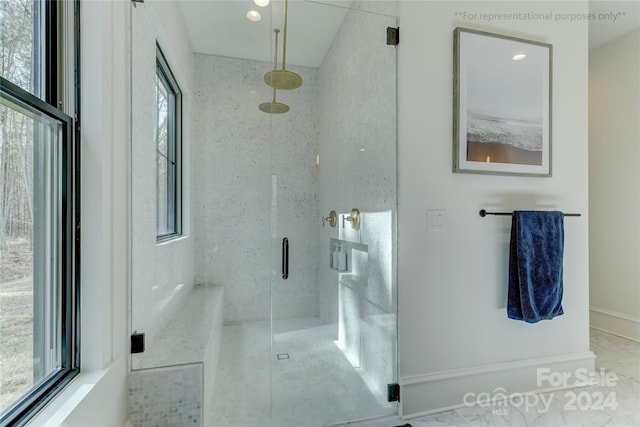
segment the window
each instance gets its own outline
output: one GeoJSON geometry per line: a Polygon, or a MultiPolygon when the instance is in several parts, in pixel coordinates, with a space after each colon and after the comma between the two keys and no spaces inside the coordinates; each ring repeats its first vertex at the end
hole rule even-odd
{"type": "Polygon", "coordinates": [[[165,240],[181,235],[181,92],[162,52],[159,46],[157,46],[156,65],[156,111],[155,132],[157,167],[156,181],[157,185],[157,241],[165,240]]]}
{"type": "Polygon", "coordinates": [[[0,360],[0,425],[22,425],[79,372],[77,329],[78,227],[79,222],[76,173],[78,149],[75,123],[71,116],[77,114],[75,102],[75,74],[67,75],[67,70],[74,70],[76,32],[73,23],[78,6],[76,2],[35,0],[1,0],[0,5],[0,360]]]}

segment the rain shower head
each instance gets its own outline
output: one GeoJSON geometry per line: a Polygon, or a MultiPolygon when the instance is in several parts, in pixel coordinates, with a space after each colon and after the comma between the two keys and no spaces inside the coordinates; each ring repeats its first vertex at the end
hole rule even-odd
{"type": "MultiPolygon", "coordinates": [[[[276,101],[274,95],[274,100],[270,102],[265,102],[260,104],[259,107],[260,110],[266,113],[273,114],[280,114],[285,113],[289,111],[289,105],[282,103],[276,101]]],[[[275,88],[274,91],[275,93],[275,88]]]]}
{"type": "MultiPolygon", "coordinates": [[[[264,82],[275,89],[288,90],[299,88],[302,84],[303,81],[301,76],[294,72],[286,69],[286,59],[287,37],[288,2],[288,0],[285,0],[283,47],[283,55],[282,70],[277,70],[277,60],[274,66],[274,70],[267,72],[264,77],[264,82]]],[[[277,54],[277,42],[276,44],[276,56],[277,54]]]]}
{"type": "Polygon", "coordinates": [[[275,89],[288,90],[296,89],[302,85],[302,77],[293,71],[283,69],[281,70],[275,70],[265,73],[264,80],[266,84],[275,89]]]}

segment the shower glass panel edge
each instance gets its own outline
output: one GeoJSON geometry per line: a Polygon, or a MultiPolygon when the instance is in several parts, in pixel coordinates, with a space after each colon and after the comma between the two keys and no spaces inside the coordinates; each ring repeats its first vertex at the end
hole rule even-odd
{"type": "MultiPolygon", "coordinates": [[[[296,65],[293,53],[287,57],[287,68],[301,75],[304,83],[296,90],[277,90],[277,100],[291,108],[287,113],[270,115],[271,201],[271,295],[270,422],[272,426],[320,426],[395,414],[398,404],[387,402],[387,384],[397,382],[397,299],[396,250],[397,170],[396,48],[384,44],[386,27],[397,27],[397,19],[385,10],[361,10],[371,6],[355,1],[350,9],[343,9],[344,19],[319,68],[296,65]],[[355,230],[348,219],[354,207],[361,213],[361,225],[355,230]],[[335,228],[326,220],[333,209],[338,214],[335,228]],[[333,251],[346,260],[346,266],[334,264],[333,251]]],[[[287,44],[291,52],[298,41],[290,28],[287,44]]],[[[296,9],[291,7],[287,16],[291,23],[296,19],[296,9]]],[[[278,27],[278,10],[273,10],[272,27],[278,27]]],[[[337,9],[325,4],[310,3],[312,7],[337,9]]],[[[279,57],[283,58],[281,34],[279,57]]]]}

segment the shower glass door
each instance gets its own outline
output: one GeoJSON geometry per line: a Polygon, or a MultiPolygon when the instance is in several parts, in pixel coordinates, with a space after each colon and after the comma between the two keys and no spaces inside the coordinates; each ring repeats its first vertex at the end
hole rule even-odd
{"type": "Polygon", "coordinates": [[[205,426],[236,427],[315,427],[397,413],[397,404],[387,402],[387,385],[397,381],[396,197],[396,48],[386,44],[387,27],[396,27],[395,1],[289,0],[286,69],[302,76],[301,87],[273,92],[262,77],[274,68],[276,32],[278,37],[278,68],[283,68],[284,26],[284,0],[274,0],[259,10],[262,20],[250,21],[244,16],[255,7],[253,1],[137,1],[131,4],[131,345],[130,406],[138,416],[163,420],[182,412],[188,396],[205,426]],[[168,373],[181,374],[182,369],[202,378],[202,392],[193,380],[173,381],[168,373]],[[157,374],[173,386],[154,380],[147,383],[154,393],[134,384],[157,374]],[[180,135],[182,152],[170,155],[168,148],[176,146],[180,135]],[[177,410],[155,401],[162,398],[177,405],[177,410]],[[202,302],[203,311],[193,310],[194,302],[202,302]],[[172,168],[181,159],[181,174],[172,168]],[[165,186],[174,175],[182,180],[165,186]]]}
{"type": "MultiPolygon", "coordinates": [[[[386,44],[387,27],[397,27],[393,2],[344,2],[348,8],[312,2],[290,2],[288,12],[287,69],[301,75],[304,83],[298,89],[276,90],[277,103],[289,105],[288,113],[270,114],[271,198],[271,309],[270,416],[272,426],[321,426],[397,413],[396,403],[387,402],[387,385],[397,380],[396,203],[396,48],[386,44]],[[314,31],[307,17],[335,15],[335,28],[325,49],[309,61],[296,53],[296,49],[322,49],[317,46],[298,46],[301,31],[314,31]]],[[[282,28],[281,11],[274,7],[271,14],[272,28],[282,28]]],[[[282,57],[283,35],[281,31],[278,56],[282,57]]]]}

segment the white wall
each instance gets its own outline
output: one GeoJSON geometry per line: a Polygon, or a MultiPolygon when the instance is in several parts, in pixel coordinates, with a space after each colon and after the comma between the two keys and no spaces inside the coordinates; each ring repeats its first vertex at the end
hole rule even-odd
{"type": "Polygon", "coordinates": [[[290,112],[274,116],[260,111],[258,105],[272,100],[273,92],[263,81],[263,75],[274,67],[270,63],[197,54],[195,66],[197,79],[193,119],[194,137],[194,228],[196,239],[196,279],[198,283],[223,285],[225,289],[225,323],[270,319],[272,301],[274,318],[311,317],[318,315],[317,262],[317,230],[319,219],[316,164],[318,87],[316,69],[291,67],[305,79],[302,87],[293,91],[278,91],[277,100],[289,104],[290,112]],[[281,241],[286,236],[290,242],[290,278],[282,281],[280,271],[281,241]],[[272,175],[277,176],[277,182],[273,182],[272,175]]]}
{"type": "Polygon", "coordinates": [[[398,69],[399,135],[399,201],[398,238],[400,375],[403,386],[402,410],[405,415],[461,404],[463,394],[469,391],[490,391],[500,386],[512,393],[535,387],[535,366],[553,366],[566,356],[573,365],[593,367],[588,331],[588,160],[587,109],[588,81],[587,22],[544,20],[465,21],[459,12],[587,12],[587,2],[423,2],[401,1],[399,8],[401,34],[398,69]],[[458,26],[472,28],[545,42],[553,44],[553,178],[546,178],[452,174],[452,94],[453,30],[458,26]],[[583,213],[581,218],[566,218],[565,225],[564,281],[564,316],[532,325],[508,319],[506,313],[508,248],[510,219],[499,217],[479,218],[478,211],[482,208],[504,211],[519,209],[553,209],[583,213]],[[444,209],[445,230],[427,231],[427,209],[444,209]],[[491,375],[481,375],[484,366],[495,370],[491,375]],[[510,361],[521,361],[516,367],[510,361]]]}
{"type": "Polygon", "coordinates": [[[589,120],[590,252],[590,288],[591,326],[640,341],[640,221],[640,120],[640,29],[637,29],[589,52],[589,120]]]}
{"type": "MultiPolygon", "coordinates": [[[[145,2],[132,9],[132,130],[132,160],[131,164],[132,202],[131,248],[132,252],[132,331],[145,332],[146,347],[152,346],[156,338],[173,315],[181,301],[194,285],[194,240],[191,227],[191,184],[190,149],[192,145],[191,124],[190,118],[192,113],[194,57],[178,5],[174,2],[145,2]],[[156,83],[156,42],[158,43],[176,79],[182,93],[182,222],[182,238],[158,244],[156,240],[156,146],[154,138],[156,103],[155,99],[156,83]]],[[[133,368],[137,367],[144,355],[133,355],[133,368]]]]}

